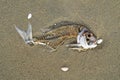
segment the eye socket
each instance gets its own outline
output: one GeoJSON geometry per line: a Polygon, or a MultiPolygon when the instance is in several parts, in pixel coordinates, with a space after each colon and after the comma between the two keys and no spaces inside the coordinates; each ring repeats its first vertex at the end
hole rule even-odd
{"type": "Polygon", "coordinates": [[[88,41],[89,41],[89,39],[85,39],[88,41]]]}
{"type": "Polygon", "coordinates": [[[91,34],[88,34],[88,37],[91,37],[91,34]]]}

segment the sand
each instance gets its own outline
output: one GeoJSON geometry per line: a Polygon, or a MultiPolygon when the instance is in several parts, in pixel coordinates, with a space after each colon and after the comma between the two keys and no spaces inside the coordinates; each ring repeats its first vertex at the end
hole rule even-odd
{"type": "Polygon", "coordinates": [[[120,78],[120,23],[120,1],[118,0],[1,0],[0,3],[0,80],[119,80],[120,78]],[[59,47],[56,52],[50,53],[47,47],[43,46],[35,46],[31,47],[28,45],[26,45],[15,29],[14,25],[16,25],[20,28],[26,30],[29,21],[32,25],[33,29],[33,35],[41,33],[41,29],[47,28],[48,27],[56,22],[65,21],[65,20],[70,21],[87,24],[90,29],[96,34],[98,38],[102,38],[104,40],[103,43],[96,48],[85,52],[79,52],[67,49],[64,45],[59,47]],[[61,71],[61,66],[65,66],[69,67],[69,71],[65,72],[61,71]],[[28,21],[27,16],[30,12],[32,14],[32,18],[28,21]]]}

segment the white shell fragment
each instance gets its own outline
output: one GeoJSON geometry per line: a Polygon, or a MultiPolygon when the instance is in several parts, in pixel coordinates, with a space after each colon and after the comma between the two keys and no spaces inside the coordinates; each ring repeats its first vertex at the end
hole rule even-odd
{"type": "Polygon", "coordinates": [[[62,67],[61,70],[65,72],[69,70],[69,68],[67,67],[62,67]]]}
{"type": "Polygon", "coordinates": [[[32,18],[32,14],[30,12],[28,15],[28,19],[32,18]]]}
{"type": "Polygon", "coordinates": [[[98,41],[97,39],[97,44],[101,44],[103,41],[103,39],[99,39],[98,41]]]}

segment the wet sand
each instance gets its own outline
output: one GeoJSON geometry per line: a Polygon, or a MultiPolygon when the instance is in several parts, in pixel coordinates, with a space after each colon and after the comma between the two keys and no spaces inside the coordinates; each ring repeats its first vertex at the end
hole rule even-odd
{"type": "Polygon", "coordinates": [[[0,80],[119,80],[120,78],[120,23],[120,1],[118,0],[33,0],[1,0],[0,3],[0,80]],[[64,20],[70,21],[87,24],[90,29],[100,38],[103,38],[104,42],[99,46],[93,50],[89,50],[85,52],[79,52],[71,50],[68,50],[64,45],[59,47],[57,51],[52,53],[49,53],[49,51],[46,47],[42,46],[37,46],[29,47],[31,46],[25,44],[15,29],[14,24],[18,26],[20,28],[25,30],[29,21],[32,24],[33,28],[33,35],[37,34],[41,31],[39,30],[54,24],[54,23],[62,21],[66,21],[64,20]],[[69,71],[65,72],[62,72],[60,68],[63,66],[65,66],[69,67],[69,71]],[[29,20],[27,18],[28,13],[32,13],[33,17],[29,20]]]}

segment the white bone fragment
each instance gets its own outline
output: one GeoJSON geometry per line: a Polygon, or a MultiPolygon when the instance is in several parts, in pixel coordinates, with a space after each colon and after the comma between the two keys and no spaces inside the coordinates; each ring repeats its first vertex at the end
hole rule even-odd
{"type": "Polygon", "coordinates": [[[103,41],[103,39],[99,39],[98,41],[97,39],[97,44],[101,44],[103,41]]]}
{"type": "Polygon", "coordinates": [[[65,72],[69,70],[69,68],[67,67],[62,67],[61,70],[65,72]]]}
{"type": "Polygon", "coordinates": [[[32,14],[30,12],[28,15],[28,19],[31,19],[32,18],[32,14]]]}

